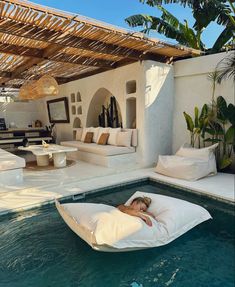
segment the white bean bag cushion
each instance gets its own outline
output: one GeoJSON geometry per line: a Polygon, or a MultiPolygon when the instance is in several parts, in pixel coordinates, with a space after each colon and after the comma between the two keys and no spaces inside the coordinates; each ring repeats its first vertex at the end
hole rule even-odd
{"type": "Polygon", "coordinates": [[[189,145],[185,144],[176,152],[176,155],[179,156],[190,158],[194,158],[201,159],[209,162],[209,174],[216,174],[217,172],[215,155],[214,154],[215,150],[218,146],[218,143],[217,143],[213,145],[208,147],[197,149],[199,148],[194,148],[189,145]]]}
{"type": "Polygon", "coordinates": [[[139,218],[125,214],[114,207],[102,204],[84,203],[74,203],[60,204],[56,202],[57,209],[65,221],[73,231],[83,239],[94,249],[102,251],[127,251],[154,247],[164,245],[172,241],[189,230],[202,222],[211,218],[210,214],[203,208],[197,205],[181,200],[170,197],[157,194],[146,193],[137,191],[126,203],[126,205],[130,204],[133,199],[139,196],[147,196],[151,198],[152,202],[150,206],[149,211],[153,213],[156,219],[151,219],[153,224],[150,228],[144,221],[139,218]]]}
{"type": "Polygon", "coordinates": [[[216,162],[214,151],[218,144],[213,145],[207,148],[198,149],[187,146],[188,147],[183,146],[177,151],[175,156],[164,156],[160,155],[158,161],[155,171],[159,173],[167,176],[181,179],[194,181],[209,175],[213,175],[217,173],[216,162]]]}

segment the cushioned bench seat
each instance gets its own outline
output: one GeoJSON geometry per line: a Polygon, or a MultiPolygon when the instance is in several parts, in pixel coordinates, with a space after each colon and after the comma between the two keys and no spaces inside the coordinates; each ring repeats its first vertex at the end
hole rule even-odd
{"type": "Polygon", "coordinates": [[[24,168],[25,166],[25,159],[22,158],[13,154],[2,149],[0,149],[0,171],[10,170],[20,168],[24,168]]]}
{"type": "Polygon", "coordinates": [[[110,156],[126,154],[133,153],[135,152],[135,148],[133,147],[126,147],[107,145],[99,145],[95,143],[90,143],[88,144],[83,142],[77,141],[64,141],[66,142],[61,142],[61,145],[65,146],[76,147],[80,151],[106,156],[110,156]]]}

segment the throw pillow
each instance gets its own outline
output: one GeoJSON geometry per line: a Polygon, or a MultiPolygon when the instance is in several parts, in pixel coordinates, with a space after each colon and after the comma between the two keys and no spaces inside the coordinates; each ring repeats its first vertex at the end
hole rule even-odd
{"type": "Polygon", "coordinates": [[[76,139],[77,141],[81,141],[83,130],[82,128],[78,128],[76,132],[76,139]]]}
{"type": "Polygon", "coordinates": [[[81,141],[84,142],[85,138],[87,132],[91,132],[90,131],[91,128],[83,128],[82,137],[81,136],[81,141]]]}
{"type": "Polygon", "coordinates": [[[100,127],[95,127],[97,128],[92,127],[91,129],[90,127],[90,132],[93,132],[93,137],[92,141],[93,143],[97,143],[99,133],[100,127]]]}
{"type": "Polygon", "coordinates": [[[101,127],[100,126],[99,131],[96,143],[98,143],[99,139],[103,132],[104,133],[109,133],[110,128],[105,128],[101,127]]]}
{"type": "Polygon", "coordinates": [[[118,132],[117,137],[117,146],[131,147],[131,140],[132,132],[130,131],[120,131],[122,132],[118,132]]]}
{"type": "Polygon", "coordinates": [[[95,133],[92,132],[87,132],[84,140],[84,143],[92,143],[93,134],[95,133]]]}
{"type": "Polygon", "coordinates": [[[101,145],[106,145],[108,141],[109,135],[109,133],[102,133],[99,139],[98,144],[101,145]]]}
{"type": "Polygon", "coordinates": [[[122,128],[110,128],[109,132],[110,134],[108,140],[108,144],[111,145],[117,145],[117,135],[119,131],[120,133],[121,129],[122,128]]]}

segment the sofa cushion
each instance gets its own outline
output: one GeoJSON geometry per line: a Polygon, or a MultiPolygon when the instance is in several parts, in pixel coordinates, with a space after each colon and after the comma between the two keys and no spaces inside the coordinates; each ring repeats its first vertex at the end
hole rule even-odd
{"type": "Polygon", "coordinates": [[[117,137],[117,146],[131,147],[129,146],[131,146],[131,142],[132,132],[130,131],[121,131],[123,132],[118,132],[117,137]]]}
{"type": "Polygon", "coordinates": [[[84,142],[87,132],[90,132],[91,130],[91,128],[83,128],[82,134],[81,141],[84,142]]]}
{"type": "Polygon", "coordinates": [[[83,131],[83,128],[78,128],[76,131],[76,140],[79,141],[81,140],[83,131]]]}
{"type": "Polygon", "coordinates": [[[109,136],[109,133],[102,133],[99,139],[97,144],[100,145],[107,145],[108,140],[109,136]]]}
{"type": "Polygon", "coordinates": [[[109,133],[110,128],[105,128],[101,127],[100,126],[99,131],[96,143],[98,143],[100,136],[104,133],[109,133]]]}
{"type": "Polygon", "coordinates": [[[111,145],[117,145],[117,135],[119,131],[120,133],[121,129],[122,128],[110,128],[109,132],[110,134],[108,140],[108,144],[111,145]]]}
{"type": "Polygon", "coordinates": [[[92,143],[93,135],[95,133],[91,132],[87,132],[84,140],[84,143],[92,143]]]}
{"type": "Polygon", "coordinates": [[[22,168],[26,167],[25,166],[25,159],[15,155],[2,149],[0,149],[0,171],[7,170],[22,168]]]}
{"type": "Polygon", "coordinates": [[[89,131],[94,133],[92,140],[93,143],[96,143],[97,142],[99,133],[100,127],[92,127],[89,129],[91,130],[89,131]]]}
{"type": "Polygon", "coordinates": [[[97,154],[105,156],[121,155],[122,154],[134,153],[135,152],[135,148],[133,147],[121,147],[108,145],[102,146],[104,145],[98,145],[94,143],[88,144],[78,141],[67,141],[59,143],[61,144],[61,145],[74,147],[78,148],[78,151],[80,151],[97,154]]]}

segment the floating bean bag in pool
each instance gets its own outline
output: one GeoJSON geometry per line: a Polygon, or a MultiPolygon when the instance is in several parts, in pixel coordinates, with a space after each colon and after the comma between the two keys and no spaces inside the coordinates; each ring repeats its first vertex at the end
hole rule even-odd
{"type": "Polygon", "coordinates": [[[117,208],[103,204],[85,203],[69,203],[61,204],[56,200],[56,206],[60,214],[66,223],[73,231],[90,245],[94,250],[114,252],[127,251],[149,248],[160,246],[167,244],[202,222],[211,218],[210,214],[202,207],[183,200],[157,194],[146,193],[138,191],[125,203],[129,205],[134,198],[141,196],[147,196],[151,198],[152,202],[148,211],[154,214],[156,220],[152,219],[152,227],[148,226],[144,221],[137,217],[131,216],[120,211],[117,208]]]}

